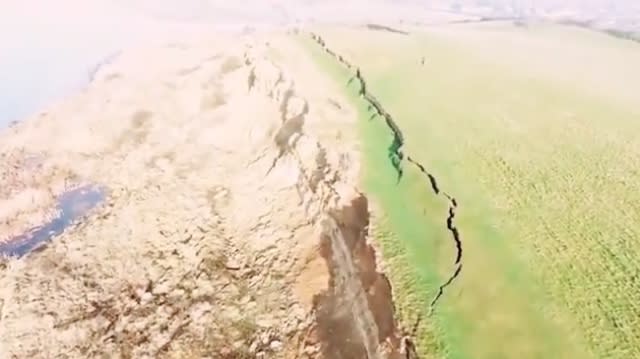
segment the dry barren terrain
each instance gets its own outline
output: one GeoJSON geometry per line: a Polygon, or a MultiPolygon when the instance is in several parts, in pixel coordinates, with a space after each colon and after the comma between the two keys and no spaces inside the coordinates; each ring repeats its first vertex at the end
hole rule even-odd
{"type": "MultiPolygon", "coordinates": [[[[294,42],[282,36],[213,36],[126,52],[98,69],[88,89],[3,132],[0,139],[3,187],[1,195],[3,248],[40,223],[57,216],[56,197],[71,189],[89,185],[104,192],[104,202],[54,240],[22,258],[2,260],[0,271],[0,356],[4,358],[102,357],[231,358],[361,358],[382,358],[398,356],[401,348],[393,312],[390,283],[377,268],[375,251],[367,241],[370,209],[366,197],[356,189],[359,167],[358,142],[352,125],[356,117],[345,101],[294,42]]],[[[72,211],[81,212],[90,206],[81,202],[72,211]]]]}

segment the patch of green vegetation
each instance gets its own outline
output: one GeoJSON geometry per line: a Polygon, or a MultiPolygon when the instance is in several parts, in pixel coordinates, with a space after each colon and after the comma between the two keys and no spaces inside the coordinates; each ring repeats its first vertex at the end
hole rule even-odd
{"type": "MultiPolygon", "coordinates": [[[[431,318],[444,343],[444,356],[451,358],[527,358],[578,357],[571,340],[564,340],[564,331],[552,322],[544,319],[544,314],[540,309],[544,301],[529,284],[531,280],[509,244],[509,240],[493,220],[491,200],[479,185],[477,177],[463,172],[462,168],[470,158],[462,158],[449,163],[451,153],[468,150],[463,142],[457,141],[460,114],[472,113],[463,100],[448,113],[439,108],[441,100],[424,101],[424,92],[431,92],[427,85],[430,81],[420,77],[424,82],[415,80],[416,65],[400,61],[394,71],[370,76],[370,86],[395,117],[407,136],[406,152],[426,166],[429,171],[434,173],[443,189],[454,195],[460,205],[456,224],[461,233],[463,245],[463,273],[445,294],[435,316],[431,318]],[[442,116],[454,119],[447,128],[436,124],[442,116]],[[454,166],[462,170],[454,172],[447,170],[454,166]]],[[[450,246],[449,239],[431,235],[422,238],[430,243],[425,249],[415,246],[416,237],[398,234],[395,245],[408,247],[412,251],[432,251],[436,245],[450,246]]],[[[431,294],[434,290],[433,285],[415,286],[419,291],[431,294]]],[[[431,348],[422,348],[423,355],[440,354],[431,348]]],[[[439,93],[440,97],[452,96],[454,90],[439,93]]],[[[453,256],[441,253],[440,261],[453,256]]],[[[436,219],[445,220],[441,210],[436,219]]],[[[424,223],[414,222],[405,225],[419,226],[424,223]]],[[[420,265],[418,261],[409,261],[410,265],[420,265]]],[[[442,266],[436,260],[436,271],[442,266]]],[[[404,225],[396,221],[394,228],[404,225]]],[[[380,193],[375,187],[372,193],[380,193]]],[[[388,211],[396,210],[385,206],[388,211]]]]}
{"type": "MultiPolygon", "coordinates": [[[[584,204],[584,194],[593,199],[604,194],[588,188],[603,169],[603,160],[616,158],[631,139],[624,136],[631,123],[632,112],[568,89],[469,58],[466,52],[433,38],[423,39],[391,48],[380,47],[369,32],[364,46],[359,45],[362,56],[350,60],[361,64],[369,86],[394,117],[406,134],[409,154],[434,172],[445,189],[455,195],[461,205],[458,226],[462,232],[465,251],[463,275],[437,312],[421,330],[419,344],[424,355],[456,358],[547,357],[586,357],[584,338],[591,344],[591,352],[598,355],[624,357],[635,352],[627,340],[618,340],[606,331],[603,319],[611,323],[610,329],[632,333],[634,320],[606,313],[616,298],[591,286],[593,278],[632,272],[634,268],[619,247],[606,248],[606,241],[595,239],[603,228],[614,229],[610,216],[584,204]],[[417,64],[421,53],[428,54],[429,67],[423,69],[417,64]],[[618,116],[617,126],[612,127],[605,121],[607,113],[618,116]],[[592,269],[577,257],[577,253],[595,260],[592,269]],[[592,289],[598,291],[604,298],[589,302],[592,289]],[[379,60],[390,53],[402,54],[390,62],[379,60]],[[598,146],[604,142],[599,133],[608,134],[607,143],[618,148],[598,146]],[[576,185],[580,187],[578,201],[570,189],[576,185]],[[577,237],[576,228],[582,228],[583,242],[577,237]],[[597,145],[589,149],[587,142],[597,145]]],[[[381,121],[368,121],[366,114],[362,119],[366,160],[365,185],[384,208],[385,216],[380,238],[386,258],[391,264],[395,296],[401,307],[424,312],[429,299],[442,276],[442,259],[447,256],[436,248],[448,244],[442,225],[442,204],[434,203],[423,178],[416,174],[396,186],[383,153],[390,135],[381,121]]],[[[342,82],[351,76],[316,48],[314,55],[321,65],[342,82]]],[[[634,314],[634,304],[624,295],[616,300],[634,314]]],[[[621,282],[608,280],[603,287],[619,293],[621,282]]],[[[363,115],[367,107],[354,96],[356,88],[348,91],[363,115]]],[[[616,207],[608,204],[607,211],[615,211],[616,207]]],[[[611,191],[608,195],[614,197],[621,192],[611,191]]]]}
{"type": "Polygon", "coordinates": [[[347,85],[353,74],[320,50],[317,44],[306,38],[302,38],[302,42],[320,66],[345,86],[345,95],[357,109],[360,118],[359,125],[363,135],[363,151],[365,155],[364,184],[367,190],[374,193],[376,201],[383,209],[374,234],[376,240],[381,244],[389,269],[388,274],[394,286],[394,299],[402,321],[408,329],[421,315],[420,337],[415,341],[419,348],[430,348],[442,353],[444,345],[435,331],[436,327],[430,324],[426,316],[429,310],[429,304],[440,279],[435,273],[435,266],[438,261],[436,253],[429,250],[429,238],[439,237],[444,241],[447,234],[443,223],[438,223],[438,219],[444,219],[446,212],[446,204],[440,201],[430,193],[422,175],[413,168],[405,168],[404,179],[398,184],[397,172],[389,161],[389,146],[394,140],[392,133],[380,118],[371,118],[372,113],[367,110],[367,103],[358,96],[359,84],[355,81],[347,85]],[[413,248],[403,245],[398,238],[414,238],[413,248]],[[418,267],[412,263],[422,263],[418,267]]]}
{"type": "MultiPolygon", "coordinates": [[[[556,78],[565,68],[548,69],[556,63],[537,61],[539,54],[531,49],[531,67],[523,56],[512,56],[517,43],[572,54],[592,53],[590,38],[602,45],[602,36],[566,30],[558,27],[538,29],[512,30],[505,28],[489,28],[472,34],[474,40],[465,40],[466,34],[446,37],[440,31],[399,39],[393,35],[363,31],[322,36],[335,52],[350,55],[349,61],[360,65],[369,87],[397,121],[407,140],[406,152],[423,164],[460,203],[457,221],[463,240],[463,274],[445,296],[442,305],[421,332],[421,349],[427,357],[474,358],[623,358],[640,357],[640,309],[635,298],[640,297],[639,269],[634,254],[640,251],[637,241],[640,216],[640,193],[633,186],[640,181],[640,147],[636,142],[640,127],[638,107],[626,106],[630,91],[640,91],[629,83],[606,81],[606,62],[618,63],[622,52],[629,58],[640,57],[640,47],[618,46],[615,39],[598,55],[603,67],[558,59],[557,66],[572,66],[566,78],[556,78]],[[605,81],[606,94],[599,95],[593,88],[582,88],[577,84],[596,84],[605,81]],[[483,38],[503,40],[499,45],[477,46],[483,38]],[[420,66],[420,57],[426,56],[426,66],[420,66]],[[580,41],[570,41],[572,36],[580,36],[580,41]]],[[[447,256],[434,247],[448,245],[448,238],[439,231],[440,210],[428,210],[429,192],[419,192],[420,176],[405,179],[397,188],[384,181],[382,170],[386,158],[379,152],[374,127],[363,118],[366,165],[365,178],[367,189],[378,199],[385,213],[383,228],[394,235],[379,237],[386,257],[390,259],[396,300],[413,309],[422,310],[442,275],[440,259],[447,256]],[[416,215],[419,210],[427,212],[424,221],[416,215]],[[405,225],[421,228],[406,231],[405,225]]],[[[340,81],[348,75],[320,51],[313,56],[340,81]]],[[[637,78],[639,70],[627,67],[628,78],[637,78]]]]}

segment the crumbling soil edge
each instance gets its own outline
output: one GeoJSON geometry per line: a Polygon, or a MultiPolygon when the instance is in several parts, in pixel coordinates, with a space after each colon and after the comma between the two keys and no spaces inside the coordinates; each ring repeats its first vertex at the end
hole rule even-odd
{"type": "MultiPolygon", "coordinates": [[[[461,235],[455,224],[456,211],[458,204],[455,198],[447,193],[441,190],[434,175],[427,171],[423,165],[409,156],[407,156],[407,161],[415,166],[426,176],[435,195],[439,195],[445,197],[449,206],[446,221],[446,228],[450,232],[456,247],[456,256],[454,262],[454,270],[450,276],[439,288],[437,293],[431,302],[429,312],[431,314],[439,301],[444,294],[445,289],[461,274],[462,268],[462,257],[463,251],[461,235]]],[[[401,130],[392,117],[384,108],[378,99],[367,90],[366,83],[359,67],[356,66],[356,72],[353,78],[349,80],[349,83],[355,79],[359,80],[360,86],[359,95],[363,97],[369,104],[369,109],[376,110],[372,117],[378,116],[382,116],[393,135],[393,139],[391,144],[388,149],[388,155],[392,165],[398,174],[398,182],[403,175],[402,162],[404,155],[402,148],[404,144],[404,136],[401,130]]],[[[312,39],[322,47],[325,52],[332,56],[349,69],[355,67],[342,56],[336,54],[334,50],[329,49],[324,40],[317,34],[311,32],[310,35],[312,39]]]]}
{"type": "Polygon", "coordinates": [[[329,289],[313,297],[317,321],[319,338],[323,344],[323,353],[325,358],[399,358],[399,353],[404,353],[403,357],[410,357],[411,353],[402,348],[397,333],[391,283],[385,274],[377,271],[376,256],[374,249],[367,241],[367,230],[370,220],[367,197],[360,194],[346,205],[329,213],[321,224],[323,228],[320,245],[320,251],[330,270],[329,289]]]}
{"type": "MultiPolygon", "coordinates": [[[[322,215],[319,246],[320,254],[326,264],[329,275],[327,289],[313,295],[313,322],[299,344],[298,357],[309,355],[308,347],[318,345],[322,356],[328,358],[384,358],[399,359],[403,349],[398,334],[391,284],[386,275],[378,270],[375,250],[368,241],[370,220],[367,198],[361,193],[351,193],[344,196],[335,187],[338,178],[327,176],[326,149],[320,142],[316,142],[320,158],[316,158],[316,168],[312,169],[305,166],[295,145],[304,135],[304,124],[309,111],[309,103],[306,98],[297,96],[294,79],[289,77],[281,66],[267,59],[256,59],[245,51],[244,64],[249,68],[247,81],[249,93],[261,89],[258,83],[260,66],[271,67],[277,75],[272,78],[273,82],[261,88],[279,107],[281,127],[273,138],[278,151],[265,175],[269,174],[284,157],[290,156],[297,162],[301,170],[299,181],[308,187],[327,212],[322,215]],[[318,189],[320,183],[324,184],[331,197],[349,200],[337,206],[330,206],[318,189]]],[[[401,357],[411,358],[410,353],[401,357]]]]}

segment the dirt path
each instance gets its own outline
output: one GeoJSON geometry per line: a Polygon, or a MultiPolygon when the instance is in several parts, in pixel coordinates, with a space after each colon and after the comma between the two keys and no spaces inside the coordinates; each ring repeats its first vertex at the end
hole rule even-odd
{"type": "Polygon", "coordinates": [[[109,193],[105,204],[44,248],[21,259],[0,263],[0,357],[99,357],[103,356],[189,358],[286,357],[375,358],[395,357],[397,342],[390,283],[377,271],[375,253],[367,243],[368,213],[367,199],[354,188],[358,175],[358,147],[352,127],[355,115],[289,39],[279,35],[240,38],[216,37],[125,53],[97,71],[88,89],[37,117],[24,121],[2,134],[0,152],[18,163],[37,153],[44,175],[22,165],[1,168],[4,178],[13,178],[13,190],[2,192],[0,208],[11,208],[3,217],[3,229],[17,234],[49,216],[54,197],[66,188],[89,182],[106,187],[109,193]],[[42,193],[43,201],[15,193],[42,193]]]}

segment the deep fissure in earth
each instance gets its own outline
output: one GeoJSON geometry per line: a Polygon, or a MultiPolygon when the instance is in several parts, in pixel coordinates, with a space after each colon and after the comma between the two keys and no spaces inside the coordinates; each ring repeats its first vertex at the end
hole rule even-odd
{"type": "MultiPolygon", "coordinates": [[[[448,212],[446,220],[446,228],[450,233],[456,248],[456,253],[453,272],[446,281],[440,285],[438,291],[434,297],[430,305],[430,313],[434,310],[438,302],[444,294],[446,288],[461,274],[462,268],[462,259],[463,249],[461,236],[458,229],[455,224],[456,212],[458,204],[454,197],[440,190],[435,176],[426,170],[425,166],[409,156],[406,156],[408,162],[414,165],[418,170],[424,174],[435,194],[445,197],[448,203],[448,212]]],[[[392,133],[393,137],[392,141],[388,149],[388,157],[398,177],[398,183],[401,179],[403,174],[402,162],[405,157],[402,148],[405,143],[405,139],[401,130],[394,120],[391,114],[387,111],[376,97],[367,90],[366,81],[359,67],[356,66],[356,71],[353,77],[348,81],[347,85],[351,83],[354,79],[359,81],[360,86],[359,95],[367,101],[368,105],[368,109],[374,109],[375,111],[371,119],[381,115],[385,120],[387,126],[392,133]]],[[[323,50],[345,66],[350,69],[353,67],[342,55],[336,55],[335,51],[328,48],[325,41],[318,34],[310,33],[311,38],[324,49],[323,50]]]]}

